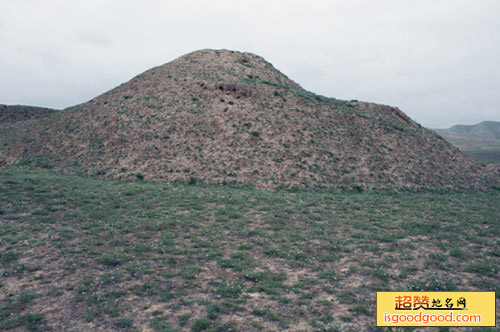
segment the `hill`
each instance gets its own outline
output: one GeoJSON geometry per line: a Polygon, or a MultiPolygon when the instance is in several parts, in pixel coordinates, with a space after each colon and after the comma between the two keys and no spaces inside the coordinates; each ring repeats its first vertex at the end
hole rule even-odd
{"type": "Polygon", "coordinates": [[[21,122],[24,122],[44,117],[58,111],[53,109],[31,106],[19,105],[4,105],[0,104],[0,128],[4,128],[8,126],[17,125],[21,122]]]}
{"type": "Polygon", "coordinates": [[[86,103],[72,107],[5,132],[0,138],[0,164],[21,163],[113,178],[135,178],[168,183],[177,182],[229,184],[246,184],[263,188],[399,189],[445,189],[484,188],[487,182],[483,174],[485,170],[467,158],[458,150],[433,132],[421,127],[397,108],[362,102],[350,102],[319,96],[305,90],[258,55],[224,50],[203,50],[188,54],[166,64],[147,71],[114,89],[86,103]]]}
{"type": "Polygon", "coordinates": [[[500,122],[490,121],[485,121],[475,125],[456,125],[447,129],[435,129],[441,136],[464,152],[468,156],[475,160],[485,162],[500,162],[500,122]]]}

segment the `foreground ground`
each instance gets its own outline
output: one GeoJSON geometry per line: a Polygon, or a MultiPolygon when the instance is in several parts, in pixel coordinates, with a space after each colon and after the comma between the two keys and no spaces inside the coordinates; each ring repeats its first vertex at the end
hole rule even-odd
{"type": "Polygon", "coordinates": [[[498,318],[500,287],[500,192],[436,193],[346,193],[266,191],[246,188],[213,187],[106,181],[10,167],[0,171],[0,330],[63,331],[279,331],[375,331],[375,291],[388,290],[496,290],[498,318]]]}

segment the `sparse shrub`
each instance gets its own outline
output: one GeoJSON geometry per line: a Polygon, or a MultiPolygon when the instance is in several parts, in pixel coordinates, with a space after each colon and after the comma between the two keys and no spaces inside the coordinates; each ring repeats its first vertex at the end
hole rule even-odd
{"type": "Polygon", "coordinates": [[[216,291],[217,296],[223,298],[239,298],[242,288],[240,284],[234,283],[235,284],[231,284],[225,285],[227,284],[221,284],[216,291]]]}
{"type": "Polygon", "coordinates": [[[132,327],[132,320],[129,318],[119,318],[115,323],[115,325],[117,328],[124,329],[132,327]]]}
{"type": "Polygon", "coordinates": [[[36,296],[34,292],[32,291],[28,292],[21,292],[19,296],[19,303],[25,306],[29,304],[36,296]]]}
{"type": "Polygon", "coordinates": [[[262,317],[265,316],[268,311],[269,310],[259,308],[255,308],[252,310],[252,314],[256,316],[262,317]]]}
{"type": "Polygon", "coordinates": [[[451,248],[449,252],[450,256],[462,259],[467,257],[469,255],[466,252],[459,248],[451,248]]]}
{"type": "Polygon", "coordinates": [[[250,134],[256,137],[259,137],[260,133],[259,135],[259,132],[255,131],[252,131],[250,134]]]}
{"type": "Polygon", "coordinates": [[[444,277],[436,274],[431,275],[417,280],[411,280],[408,284],[410,291],[453,291],[457,289],[456,284],[449,278],[444,277]]]}
{"type": "Polygon", "coordinates": [[[158,315],[150,321],[150,327],[156,331],[161,332],[170,332],[177,331],[173,328],[172,328],[165,317],[158,315]]]}
{"type": "Polygon", "coordinates": [[[42,327],[39,325],[43,324],[44,320],[43,314],[37,313],[33,314],[29,314],[22,316],[21,320],[25,321],[26,322],[26,326],[28,331],[41,331],[40,327],[42,327]]]}
{"type": "Polygon", "coordinates": [[[211,304],[207,307],[206,312],[207,310],[207,318],[212,319],[210,320],[215,320],[217,317],[222,311],[222,307],[218,304],[211,304]]]}
{"type": "Polygon", "coordinates": [[[207,330],[210,326],[211,324],[211,322],[206,316],[195,321],[192,325],[191,331],[195,332],[207,330]]]}
{"type": "Polygon", "coordinates": [[[104,175],[110,170],[108,169],[99,169],[101,170],[97,170],[95,173],[96,176],[103,175],[104,175]]]}
{"type": "Polygon", "coordinates": [[[481,261],[483,262],[473,263],[471,264],[465,268],[466,273],[467,272],[471,272],[476,273],[482,275],[488,275],[492,277],[493,277],[497,275],[499,271],[499,267],[494,263],[490,261],[481,261]]]}
{"type": "Polygon", "coordinates": [[[11,251],[7,251],[7,252],[0,253],[0,261],[3,265],[4,264],[10,263],[15,261],[19,258],[19,254],[16,253],[11,251]]]}
{"type": "Polygon", "coordinates": [[[100,262],[105,265],[110,266],[117,266],[129,260],[129,257],[117,251],[108,251],[103,253],[99,259],[100,262]]]}
{"type": "Polygon", "coordinates": [[[186,326],[187,323],[191,315],[188,313],[184,313],[186,314],[182,314],[179,318],[179,325],[182,327],[186,326]]]}
{"type": "Polygon", "coordinates": [[[136,178],[140,181],[143,181],[144,179],[144,175],[141,173],[137,173],[135,174],[136,178]]]}
{"type": "Polygon", "coordinates": [[[354,185],[353,186],[353,190],[359,193],[362,193],[364,190],[363,186],[356,184],[354,185]]]}
{"type": "Polygon", "coordinates": [[[361,305],[357,305],[350,309],[349,311],[356,313],[358,315],[362,315],[371,316],[372,314],[369,310],[365,305],[359,304],[361,305]]]}

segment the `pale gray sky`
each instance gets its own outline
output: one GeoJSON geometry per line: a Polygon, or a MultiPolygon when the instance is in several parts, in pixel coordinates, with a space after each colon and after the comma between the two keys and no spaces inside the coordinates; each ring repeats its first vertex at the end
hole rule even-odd
{"type": "Polygon", "coordinates": [[[267,59],[278,69],[308,90],[330,97],[370,101],[397,106],[419,123],[429,127],[446,127],[456,124],[472,124],[485,120],[500,120],[500,0],[337,0],[279,1],[265,0],[184,0],[180,1],[136,0],[0,0],[0,104],[25,104],[61,108],[84,102],[126,81],[149,68],[168,62],[186,53],[203,48],[223,48],[256,53],[267,59]]]}

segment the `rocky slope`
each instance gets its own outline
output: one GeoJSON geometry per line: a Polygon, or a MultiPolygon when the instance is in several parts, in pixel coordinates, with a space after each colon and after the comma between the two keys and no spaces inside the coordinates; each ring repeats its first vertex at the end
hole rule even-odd
{"type": "Polygon", "coordinates": [[[147,71],[114,89],[88,102],[53,114],[0,135],[0,163],[7,164],[19,162],[115,178],[135,178],[165,182],[199,182],[223,184],[240,183],[266,188],[399,189],[444,189],[485,188],[491,180],[484,177],[485,169],[475,164],[437,134],[420,126],[397,108],[369,103],[341,101],[316,95],[303,89],[257,55],[225,50],[203,50],[188,54],[166,64],[147,71]]]}

